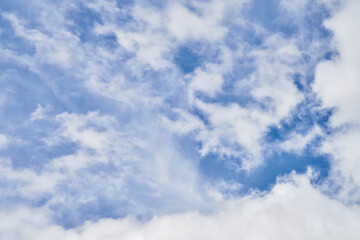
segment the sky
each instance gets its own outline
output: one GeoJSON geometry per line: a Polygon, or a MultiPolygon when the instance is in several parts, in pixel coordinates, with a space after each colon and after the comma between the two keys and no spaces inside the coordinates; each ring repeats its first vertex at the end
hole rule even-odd
{"type": "Polygon", "coordinates": [[[57,240],[228,239],[360,239],[360,38],[360,1],[354,0],[105,0],[22,1],[18,0],[0,0],[0,240],[52,239],[57,240]]]}

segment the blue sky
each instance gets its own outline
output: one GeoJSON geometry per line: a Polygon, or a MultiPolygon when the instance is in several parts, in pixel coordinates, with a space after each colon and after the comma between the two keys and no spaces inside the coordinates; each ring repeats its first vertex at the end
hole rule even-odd
{"type": "Polygon", "coordinates": [[[360,137],[359,92],[360,34],[358,30],[360,3],[354,0],[277,0],[117,1],[113,0],[19,1],[0,0],[0,219],[8,219],[0,225],[0,239],[25,239],[29,234],[39,239],[120,239],[261,239],[339,239],[358,239],[360,223],[360,152],[357,147],[360,137]]]}

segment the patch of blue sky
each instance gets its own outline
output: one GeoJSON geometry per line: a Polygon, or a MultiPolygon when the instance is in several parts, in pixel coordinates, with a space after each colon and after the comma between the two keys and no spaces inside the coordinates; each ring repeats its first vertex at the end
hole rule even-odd
{"type": "MultiPolygon", "coordinates": [[[[102,218],[119,218],[127,216],[128,210],[132,208],[129,202],[126,201],[116,200],[112,197],[112,198],[101,197],[102,192],[97,194],[93,194],[99,199],[90,201],[77,205],[75,203],[67,204],[55,204],[50,207],[53,213],[53,218],[55,222],[60,223],[62,227],[66,229],[70,229],[80,225],[87,221],[96,221],[102,218]]],[[[72,191],[68,190],[64,194],[68,195],[72,191]]],[[[78,194],[75,191],[74,194],[78,194]]],[[[74,195],[80,197],[80,196],[74,195]]]]}
{"type": "Polygon", "coordinates": [[[307,32],[309,37],[316,38],[328,38],[333,35],[332,34],[330,30],[326,29],[323,23],[325,19],[326,19],[332,16],[329,10],[324,7],[321,7],[319,3],[315,3],[314,1],[309,1],[307,7],[308,5],[308,13],[304,20],[302,27],[307,32]]]}
{"type": "MultiPolygon", "coordinates": [[[[46,196],[40,199],[31,200],[17,196],[9,196],[7,197],[2,197],[0,198],[0,202],[1,206],[6,206],[8,210],[9,209],[15,208],[17,206],[35,206],[33,207],[39,206],[43,206],[43,203],[41,203],[41,199],[42,200],[47,200],[46,196]],[[39,203],[40,201],[40,204],[37,203],[39,203]]],[[[13,186],[13,182],[8,182],[0,177],[0,187],[3,189],[11,189],[13,186]]]]}
{"type": "Polygon", "coordinates": [[[96,39],[96,37],[93,32],[93,27],[97,24],[103,24],[103,22],[100,14],[96,12],[91,9],[87,8],[84,4],[80,3],[77,7],[67,13],[66,16],[69,21],[72,24],[69,24],[68,29],[73,33],[78,36],[82,42],[87,42],[96,39]]]}
{"type": "Polygon", "coordinates": [[[223,91],[216,94],[216,96],[209,96],[209,95],[199,91],[195,92],[195,95],[197,99],[199,99],[204,102],[211,103],[215,103],[222,106],[226,106],[230,104],[237,104],[242,107],[246,107],[250,104],[255,104],[259,103],[254,100],[254,99],[248,92],[244,91],[237,91],[230,90],[226,91],[223,91]]]}
{"type": "MultiPolygon", "coordinates": [[[[325,8],[321,3],[313,1],[308,1],[302,14],[294,18],[293,14],[288,12],[280,6],[280,1],[276,0],[264,1],[266,0],[255,0],[248,4],[244,11],[252,23],[257,23],[264,27],[267,31],[275,33],[280,33],[285,37],[292,37],[296,35],[301,38],[305,47],[307,47],[307,42],[321,39],[328,40],[331,36],[331,32],[323,26],[323,21],[331,16],[329,9],[325,8]],[[298,20],[294,19],[298,18],[298,20]]],[[[259,42],[259,39],[255,38],[255,40],[259,42]]],[[[252,36],[252,34],[248,34],[248,36],[252,36]]],[[[253,43],[257,43],[254,40],[253,43]]],[[[301,47],[301,41],[299,46],[301,47]]]]}
{"type": "Polygon", "coordinates": [[[298,105],[291,117],[282,120],[278,125],[274,126],[270,126],[264,137],[265,141],[270,143],[277,141],[283,141],[292,133],[306,134],[311,128],[317,125],[323,129],[328,129],[328,122],[330,117],[332,113],[332,109],[324,109],[315,111],[311,109],[315,106],[310,106],[304,103],[298,105]]]}
{"type": "Polygon", "coordinates": [[[86,91],[81,92],[81,88],[78,88],[74,82],[69,79],[57,76],[62,76],[63,72],[56,68],[51,66],[45,67],[47,75],[40,77],[28,70],[19,68],[12,66],[15,71],[9,71],[7,75],[3,75],[4,80],[0,82],[3,89],[8,89],[9,93],[7,96],[7,103],[2,110],[5,115],[2,115],[1,119],[3,123],[8,121],[13,123],[17,122],[20,123],[29,118],[30,114],[36,109],[38,104],[45,106],[48,105],[52,107],[55,113],[59,113],[65,111],[83,111],[87,112],[88,108],[86,104],[88,102],[84,99],[90,99],[87,101],[94,104],[97,102],[87,94],[82,94],[86,91]]]}
{"type": "Polygon", "coordinates": [[[175,64],[182,70],[185,74],[193,72],[196,68],[202,65],[204,61],[204,57],[200,55],[200,54],[189,47],[187,46],[183,46],[179,47],[175,54],[174,59],[175,64]]]}
{"type": "Polygon", "coordinates": [[[184,74],[192,73],[196,68],[201,67],[204,63],[218,62],[219,52],[218,46],[217,47],[205,42],[190,42],[180,45],[176,50],[174,56],[174,62],[184,74]]]}
{"type": "MultiPolygon", "coordinates": [[[[140,1],[136,1],[136,4],[140,5],[144,7],[148,7],[152,8],[163,9],[167,6],[168,2],[167,0],[138,0],[140,1]]],[[[135,2],[135,0],[127,0],[123,1],[121,0],[117,2],[123,2],[123,5],[127,5],[131,4],[135,2]]]]}
{"type": "Polygon", "coordinates": [[[36,199],[33,199],[33,200],[29,202],[29,200],[24,200],[23,206],[24,205],[28,204],[32,207],[43,207],[50,199],[51,201],[51,194],[44,194],[40,196],[36,199]]]}
{"type": "Polygon", "coordinates": [[[68,155],[75,153],[78,148],[77,144],[73,142],[66,142],[60,143],[55,146],[50,146],[43,141],[39,140],[38,138],[30,137],[35,132],[26,132],[21,135],[23,143],[21,144],[14,144],[6,149],[1,151],[0,156],[10,158],[12,162],[12,167],[15,169],[31,169],[36,172],[40,172],[43,167],[54,159],[60,157],[68,155]]]}
{"type": "Polygon", "coordinates": [[[116,116],[120,116],[125,113],[121,109],[122,104],[118,102],[113,99],[94,93],[89,92],[87,88],[81,88],[78,86],[73,86],[68,88],[62,89],[57,93],[60,95],[67,92],[70,93],[64,97],[58,96],[65,108],[62,110],[70,113],[85,114],[91,111],[98,111],[102,114],[113,114],[116,116]]]}
{"type": "Polygon", "coordinates": [[[5,90],[6,94],[6,103],[1,109],[2,113],[0,117],[2,123],[2,126],[12,124],[19,126],[24,121],[28,119],[30,114],[34,111],[39,103],[44,104],[51,103],[52,106],[57,100],[53,95],[53,94],[48,88],[37,76],[28,71],[17,72],[11,70],[2,76],[0,84],[1,88],[5,90]]]}
{"type": "Polygon", "coordinates": [[[328,60],[328,58],[331,58],[336,55],[336,53],[328,50],[329,46],[324,46],[324,49],[320,49],[317,56],[310,56],[310,54],[302,54],[301,58],[298,64],[302,65],[304,68],[290,75],[289,77],[292,81],[299,91],[306,95],[306,101],[310,104],[315,104],[311,101],[315,101],[317,105],[319,101],[314,98],[314,94],[312,90],[312,84],[314,80],[316,62],[317,63],[321,61],[328,60]]]}
{"type": "Polygon", "coordinates": [[[58,79],[52,82],[52,87],[45,84],[40,78],[28,71],[19,71],[16,73],[10,72],[1,83],[1,87],[9,92],[6,97],[6,105],[2,106],[0,118],[1,123],[0,127],[1,133],[7,133],[23,142],[11,144],[8,148],[1,151],[1,156],[10,157],[14,168],[30,168],[34,170],[40,170],[47,163],[53,159],[59,157],[74,153],[77,149],[77,144],[73,142],[62,142],[50,147],[44,140],[58,127],[57,124],[52,122],[55,115],[63,112],[78,113],[86,114],[90,111],[96,111],[101,109],[101,114],[112,114],[119,116],[118,121],[124,123],[130,121],[131,115],[126,109],[116,108],[113,100],[94,94],[88,93],[86,89],[81,89],[76,84],[72,85],[71,81],[61,81],[62,79],[58,79]],[[49,120],[40,120],[30,121],[31,114],[37,109],[39,103],[44,107],[50,106],[48,114],[50,118],[49,120]]]}
{"type": "Polygon", "coordinates": [[[322,141],[321,137],[315,138],[305,149],[299,153],[294,153],[278,150],[276,144],[285,141],[291,134],[295,133],[305,135],[316,125],[326,130],[329,119],[332,113],[332,109],[324,109],[317,111],[313,111],[309,103],[303,102],[293,112],[295,113],[289,118],[283,119],[279,125],[270,127],[264,137],[265,144],[274,144],[273,146],[276,150],[265,153],[265,161],[263,165],[249,172],[241,171],[237,171],[230,163],[234,163],[234,165],[241,166],[241,158],[238,159],[234,157],[224,156],[219,156],[218,154],[212,153],[202,158],[199,166],[205,176],[216,180],[220,179],[242,183],[244,188],[238,193],[243,194],[252,189],[269,190],[275,184],[277,176],[289,174],[293,170],[299,173],[305,173],[308,166],[319,172],[318,177],[312,182],[318,183],[324,180],[328,175],[330,167],[330,160],[328,156],[324,155],[319,155],[315,149],[322,141]]]}
{"type": "Polygon", "coordinates": [[[231,157],[225,157],[215,153],[209,153],[204,157],[202,158],[199,164],[199,168],[204,176],[205,177],[210,181],[215,180],[220,180],[229,181],[234,180],[237,182],[241,182],[239,176],[240,176],[238,172],[229,165],[227,164],[231,161],[234,162],[240,162],[240,159],[238,159],[231,157]]]}
{"type": "Polygon", "coordinates": [[[0,84],[5,89],[9,89],[7,105],[3,107],[4,114],[2,120],[5,122],[11,119],[13,121],[18,118],[20,122],[29,118],[30,114],[36,110],[38,103],[44,107],[48,106],[52,109],[52,114],[58,114],[63,112],[78,113],[85,114],[90,111],[100,110],[105,113],[117,111],[113,109],[114,105],[114,100],[108,98],[88,91],[87,87],[84,86],[82,80],[75,79],[71,76],[66,76],[66,72],[56,67],[50,65],[42,66],[44,71],[41,77],[28,70],[14,67],[16,71],[11,71],[0,84]]]}
{"type": "Polygon", "coordinates": [[[119,8],[121,9],[125,7],[131,6],[136,2],[133,0],[116,0],[116,2],[119,8]]]}
{"type": "Polygon", "coordinates": [[[113,34],[107,34],[109,35],[98,36],[98,44],[109,50],[114,50],[119,47],[119,45],[117,41],[117,37],[113,34]]]}
{"type": "MultiPolygon", "coordinates": [[[[74,35],[78,36],[81,42],[88,42],[94,44],[98,46],[102,46],[109,50],[113,50],[119,47],[115,34],[111,33],[106,34],[102,35],[95,34],[93,30],[96,25],[103,25],[104,21],[102,18],[101,14],[87,7],[81,2],[77,7],[67,12],[67,18],[69,22],[68,26],[68,30],[74,34],[74,35]]],[[[132,16],[126,11],[121,11],[121,14],[116,15],[116,22],[118,26],[126,25],[133,21],[132,16]]],[[[117,4],[121,4],[120,10],[124,8],[130,3],[120,3],[120,0],[117,4]]]]}
{"type": "MultiPolygon", "coordinates": [[[[50,209],[52,210],[54,220],[66,228],[72,228],[78,226],[86,221],[91,220],[95,221],[104,217],[113,218],[117,218],[126,216],[131,211],[135,209],[131,200],[123,197],[128,193],[116,191],[116,189],[112,189],[108,186],[102,185],[105,182],[97,183],[93,181],[87,181],[90,179],[80,179],[81,175],[76,178],[76,183],[68,182],[64,182],[56,187],[58,194],[62,194],[67,197],[62,201],[50,204],[50,209]],[[78,199],[83,199],[83,201],[78,201],[78,199]]],[[[94,176],[111,174],[111,170],[109,173],[106,169],[99,169],[94,176]]],[[[92,174],[85,170],[82,175],[85,176],[92,174]]]]}
{"type": "Polygon", "coordinates": [[[313,183],[317,184],[325,180],[329,173],[330,167],[329,157],[325,155],[320,155],[312,148],[321,141],[320,139],[316,139],[311,143],[315,145],[306,147],[303,153],[299,154],[277,150],[267,154],[265,163],[249,172],[235,168],[229,163],[233,162],[238,163],[242,161],[233,157],[229,158],[215,154],[209,154],[201,160],[199,167],[203,174],[210,182],[214,182],[224,180],[230,182],[234,182],[242,184],[242,188],[236,193],[241,195],[246,194],[253,190],[270,190],[276,182],[277,177],[286,175],[294,171],[298,173],[305,173],[310,166],[318,175],[313,179],[313,183]]]}
{"type": "Polygon", "coordinates": [[[298,90],[302,92],[304,91],[306,87],[304,82],[303,80],[303,76],[301,74],[297,73],[295,75],[294,73],[292,77],[294,85],[296,86],[298,90]]]}
{"type": "MultiPolygon", "coordinates": [[[[121,218],[130,214],[139,218],[150,216],[155,212],[159,214],[164,213],[177,213],[179,209],[190,208],[181,206],[184,204],[183,199],[179,199],[170,192],[166,193],[152,187],[151,184],[144,184],[144,180],[140,176],[139,179],[131,179],[125,182],[126,187],[120,190],[114,186],[110,186],[102,185],[107,181],[93,182],[89,182],[85,179],[81,180],[77,179],[76,187],[69,181],[58,186],[57,192],[67,197],[65,201],[53,204],[49,207],[52,208],[54,220],[66,228],[72,228],[80,225],[89,220],[95,221],[105,217],[112,218],[121,218]],[[81,202],[77,199],[83,199],[87,201],[81,202]]],[[[112,173],[104,169],[98,169],[92,173],[86,170],[83,173],[83,175],[93,174],[91,178],[105,176],[112,173]]]]}
{"type": "Polygon", "coordinates": [[[332,127],[331,127],[329,122],[330,118],[334,112],[336,110],[333,108],[325,108],[316,112],[315,115],[317,120],[317,124],[321,127],[324,133],[329,135],[335,131],[337,130],[332,127]]]}
{"type": "Polygon", "coordinates": [[[199,149],[201,149],[201,143],[197,141],[196,140],[194,135],[196,135],[194,133],[190,133],[186,135],[181,135],[175,136],[173,137],[175,145],[175,147],[182,155],[185,159],[190,159],[196,165],[201,162],[201,158],[200,154],[199,149]]]}
{"type": "Polygon", "coordinates": [[[5,18],[0,14],[0,36],[1,48],[11,50],[15,52],[20,55],[27,54],[27,55],[31,55],[35,54],[36,51],[34,45],[30,42],[23,38],[16,36],[13,28],[7,19],[3,19],[5,18]]]}
{"type": "Polygon", "coordinates": [[[281,12],[278,0],[254,0],[247,4],[247,6],[244,10],[244,13],[248,18],[251,22],[256,23],[262,26],[267,30],[271,32],[280,32],[287,36],[290,36],[296,33],[298,29],[296,25],[292,24],[288,21],[283,21],[283,16],[284,16],[281,12]]]}
{"type": "Polygon", "coordinates": [[[85,204],[80,204],[78,211],[77,210],[78,215],[74,214],[74,211],[72,214],[73,217],[62,218],[66,220],[65,221],[64,227],[73,227],[77,226],[85,221],[89,220],[89,219],[94,221],[99,220],[100,216],[107,218],[120,218],[125,216],[129,213],[127,212],[129,208],[127,201],[117,201],[110,197],[103,197],[99,196],[101,197],[96,201],[85,204]],[[75,219],[74,216],[75,215],[75,219]]]}
{"type": "Polygon", "coordinates": [[[243,26],[239,27],[235,25],[231,27],[231,29],[225,38],[225,41],[228,47],[233,50],[237,50],[238,48],[238,44],[241,43],[246,43],[253,47],[256,46],[261,46],[261,45],[264,41],[265,34],[256,31],[252,28],[249,26],[243,26]]]}
{"type": "MultiPolygon", "coordinates": [[[[225,84],[221,92],[219,92],[214,96],[210,96],[202,92],[198,91],[194,93],[197,99],[207,103],[211,103],[226,107],[227,106],[232,104],[236,104],[241,107],[246,108],[250,106],[252,107],[256,107],[262,110],[267,111],[272,108],[272,98],[266,98],[266,100],[259,101],[254,98],[247,89],[236,89],[236,82],[227,83],[225,80],[225,84]]],[[[198,111],[196,115],[200,115],[198,111]]]]}
{"type": "Polygon", "coordinates": [[[300,154],[296,154],[287,152],[279,152],[275,153],[267,159],[266,163],[249,174],[244,174],[243,182],[245,183],[243,191],[245,192],[250,189],[269,190],[276,182],[276,178],[290,173],[291,171],[295,171],[298,173],[305,173],[310,166],[314,171],[319,173],[318,177],[315,179],[314,183],[318,183],[322,181],[327,177],[329,173],[330,167],[328,156],[324,155],[319,155],[311,149],[305,149],[304,153],[300,154]]]}
{"type": "Polygon", "coordinates": [[[340,55],[339,54],[337,51],[328,51],[324,53],[324,55],[323,59],[326,60],[333,60],[340,55]]]}
{"type": "Polygon", "coordinates": [[[256,70],[254,64],[255,66],[254,60],[245,56],[237,61],[234,66],[234,70],[229,73],[223,75],[223,79],[224,81],[222,85],[221,90],[211,97],[207,94],[200,91],[197,91],[194,93],[197,98],[205,102],[212,103],[216,103],[224,106],[230,103],[236,103],[240,106],[244,107],[250,104],[256,103],[256,101],[251,95],[248,89],[240,88],[236,86],[241,82],[245,80],[248,76],[256,70]]]}
{"type": "Polygon", "coordinates": [[[38,13],[34,7],[33,3],[29,1],[13,0],[0,0],[0,8],[2,11],[3,12],[12,12],[17,14],[21,16],[23,16],[23,18],[29,19],[36,18],[37,13],[38,13]]]}

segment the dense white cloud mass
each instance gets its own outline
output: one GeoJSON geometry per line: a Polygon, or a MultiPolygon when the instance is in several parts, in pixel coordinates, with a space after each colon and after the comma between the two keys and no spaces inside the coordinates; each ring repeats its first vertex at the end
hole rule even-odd
{"type": "Polygon", "coordinates": [[[50,239],[81,240],[110,239],[360,239],[360,110],[360,44],[360,2],[356,0],[269,1],[265,4],[258,0],[159,1],[81,0],[21,2],[4,0],[0,2],[0,240],[50,239]]]}
{"type": "Polygon", "coordinates": [[[325,106],[330,107],[337,107],[331,122],[334,126],[346,123],[358,123],[360,119],[358,107],[355,103],[360,100],[358,90],[360,87],[359,83],[360,73],[358,66],[360,59],[360,47],[358,43],[360,39],[360,34],[357,30],[359,26],[360,18],[357,13],[360,7],[359,1],[350,1],[344,5],[342,10],[334,17],[325,22],[325,26],[334,33],[333,46],[339,53],[334,59],[320,63],[317,68],[316,76],[316,80],[313,87],[321,98],[325,106]]]}
{"type": "Polygon", "coordinates": [[[346,201],[359,202],[360,192],[360,152],[359,148],[360,118],[360,110],[359,106],[360,96],[359,92],[360,86],[360,47],[358,43],[360,40],[360,33],[358,29],[360,25],[360,17],[358,13],[360,10],[360,2],[356,1],[349,1],[344,4],[343,8],[335,17],[325,22],[325,26],[334,32],[333,47],[340,53],[334,59],[320,63],[317,67],[316,72],[316,76],[313,88],[318,94],[325,106],[334,107],[334,113],[330,120],[331,125],[337,129],[335,133],[327,138],[323,144],[322,151],[332,154],[334,168],[332,173],[336,183],[340,184],[339,196],[346,201]]]}
{"type": "Polygon", "coordinates": [[[19,240],[26,239],[30,236],[40,240],[51,239],[58,240],[84,239],[88,240],[97,239],[127,239],[131,240],[150,239],[158,240],[169,239],[269,239],[358,239],[360,234],[357,230],[360,226],[360,206],[346,206],[323,195],[310,184],[308,176],[291,175],[278,183],[269,194],[254,193],[247,197],[221,202],[221,207],[210,214],[204,215],[194,212],[156,217],[146,222],[141,222],[133,218],[117,219],[104,219],[97,222],[88,222],[78,228],[70,230],[65,230],[49,223],[46,211],[23,208],[11,212],[7,211],[3,212],[1,217],[8,219],[0,224],[0,229],[5,239],[11,240],[15,239],[19,240]]]}

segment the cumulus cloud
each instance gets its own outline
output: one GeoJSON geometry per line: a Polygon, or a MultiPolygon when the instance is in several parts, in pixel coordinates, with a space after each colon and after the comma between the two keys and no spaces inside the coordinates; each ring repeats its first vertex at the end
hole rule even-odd
{"type": "Polygon", "coordinates": [[[360,59],[358,41],[360,37],[356,28],[359,21],[359,17],[356,13],[359,8],[359,3],[355,1],[347,1],[344,5],[342,10],[333,18],[325,22],[325,26],[334,33],[333,47],[340,53],[334,59],[320,63],[317,68],[316,79],[313,87],[322,100],[324,105],[328,107],[336,107],[335,113],[331,121],[335,126],[340,124],[349,123],[359,123],[359,117],[356,107],[353,103],[359,101],[359,94],[358,94],[360,70],[357,66],[360,59]]]}
{"type": "Polygon", "coordinates": [[[97,222],[88,222],[76,229],[65,230],[58,226],[49,224],[47,211],[42,209],[34,210],[22,208],[11,211],[5,211],[1,212],[2,217],[8,220],[0,223],[1,232],[3,237],[10,240],[15,239],[19,240],[26,239],[30,235],[39,239],[109,239],[187,239],[237,239],[241,238],[252,239],[336,239],[340,238],[353,239],[359,239],[359,234],[357,230],[360,226],[360,208],[356,206],[346,206],[322,194],[311,186],[308,176],[293,174],[278,182],[270,193],[254,193],[250,196],[225,202],[221,207],[210,214],[205,215],[194,212],[155,217],[146,222],[141,222],[133,218],[117,219],[103,219],[97,222]],[[19,227],[23,231],[18,231],[19,227]]]}
{"type": "Polygon", "coordinates": [[[360,168],[357,162],[359,161],[358,141],[359,127],[359,106],[355,103],[359,101],[359,86],[360,72],[358,66],[360,61],[359,46],[357,43],[360,39],[360,36],[355,28],[360,21],[359,17],[357,13],[360,8],[359,2],[355,1],[346,1],[340,12],[330,19],[325,22],[325,26],[334,33],[333,47],[338,51],[338,55],[332,59],[321,63],[317,66],[315,81],[313,87],[314,90],[322,100],[324,106],[334,108],[334,112],[330,120],[331,125],[335,128],[341,128],[327,138],[323,144],[322,151],[333,155],[333,173],[336,182],[342,182],[340,194],[341,198],[351,201],[358,201],[360,182],[358,178],[360,168]]]}

